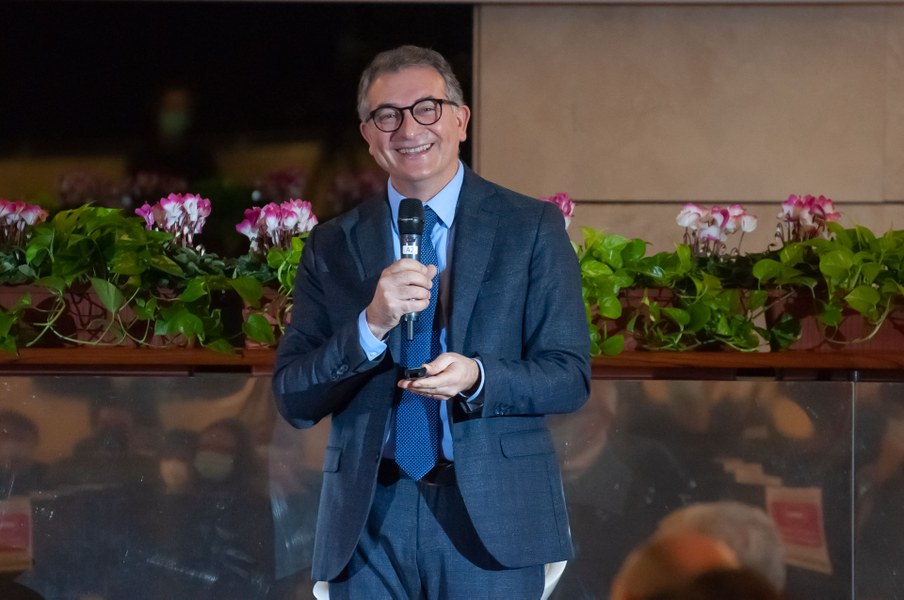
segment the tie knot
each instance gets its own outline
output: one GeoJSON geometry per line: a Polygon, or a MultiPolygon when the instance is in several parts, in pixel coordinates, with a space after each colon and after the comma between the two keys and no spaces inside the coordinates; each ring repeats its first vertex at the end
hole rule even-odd
{"type": "Polygon", "coordinates": [[[438,221],[438,217],[434,210],[428,206],[425,206],[424,212],[423,235],[425,238],[429,239],[432,234],[432,230],[438,221]]]}

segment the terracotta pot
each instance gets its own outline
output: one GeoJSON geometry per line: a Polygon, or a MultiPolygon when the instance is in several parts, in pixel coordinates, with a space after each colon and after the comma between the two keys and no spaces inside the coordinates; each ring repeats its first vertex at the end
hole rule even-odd
{"type": "Polygon", "coordinates": [[[125,306],[116,317],[105,307],[91,287],[78,287],[66,290],[63,296],[66,303],[66,311],[57,322],[55,329],[60,336],[64,336],[66,344],[73,345],[91,344],[136,347],[136,342],[127,334],[136,324],[136,319],[130,307],[125,306]]]}
{"type": "MultiPolygon", "coordinates": [[[[154,322],[138,319],[130,306],[126,305],[115,316],[105,307],[91,286],[82,286],[65,291],[66,312],[59,319],[55,328],[66,344],[75,346],[90,345],[133,347],[176,348],[195,347],[195,342],[180,334],[172,335],[154,335],[154,322]]],[[[167,298],[175,297],[176,292],[169,290],[157,290],[158,302],[165,303],[167,298]]]]}
{"type": "Polygon", "coordinates": [[[785,292],[777,291],[771,294],[766,316],[767,327],[771,328],[784,313],[789,314],[799,320],[801,331],[800,337],[790,346],[789,350],[801,350],[821,352],[853,352],[900,351],[904,346],[904,306],[900,306],[892,310],[888,317],[878,328],[856,311],[849,309],[844,310],[841,323],[836,327],[824,327],[816,317],[817,311],[821,311],[820,301],[814,298],[808,290],[785,292]]]}

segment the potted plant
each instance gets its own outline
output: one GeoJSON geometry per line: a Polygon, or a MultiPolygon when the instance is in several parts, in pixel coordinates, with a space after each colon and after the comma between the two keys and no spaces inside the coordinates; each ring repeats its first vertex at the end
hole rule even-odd
{"type": "MultiPolygon", "coordinates": [[[[755,263],[753,273],[761,286],[771,289],[776,299],[770,319],[781,337],[775,341],[778,349],[793,347],[814,350],[836,350],[854,344],[857,349],[887,349],[877,337],[886,323],[901,323],[897,317],[904,302],[904,289],[901,285],[904,259],[904,232],[891,230],[879,237],[863,226],[844,228],[837,220],[841,217],[827,197],[792,196],[782,206],[777,233],[781,248],[755,263]]],[[[899,341],[893,341],[889,347],[897,347],[899,341]]]]}
{"type": "Polygon", "coordinates": [[[14,354],[20,342],[35,343],[44,331],[39,328],[35,329],[31,321],[40,321],[37,305],[52,295],[34,283],[39,279],[39,261],[31,262],[27,260],[25,247],[32,234],[34,227],[46,220],[49,213],[37,205],[0,199],[0,349],[14,354]]]}
{"type": "Polygon", "coordinates": [[[251,277],[229,277],[226,260],[194,243],[194,235],[201,233],[211,209],[210,200],[191,194],[171,194],[153,205],[146,203],[134,212],[144,219],[147,233],[158,232],[163,243],[150,255],[145,254],[139,239],[121,239],[110,270],[127,278],[126,285],[139,291],[134,297],[132,304],[137,320],[153,324],[153,337],[141,342],[150,345],[157,345],[159,339],[168,340],[175,338],[189,344],[196,342],[207,348],[232,353],[234,346],[224,325],[223,307],[228,293],[233,292],[247,302],[260,294],[260,283],[251,277]]]}
{"type": "Polygon", "coordinates": [[[626,308],[636,309],[637,305],[626,307],[624,290],[632,289],[638,277],[646,268],[642,261],[645,256],[647,243],[639,238],[629,239],[589,228],[582,228],[584,243],[576,248],[581,271],[582,291],[590,334],[592,356],[617,355],[626,348],[626,341],[633,341],[633,337],[626,337],[628,322],[626,308]]]}
{"type": "Polygon", "coordinates": [[[758,322],[764,310],[766,294],[749,288],[751,258],[740,253],[739,245],[730,250],[726,242],[731,234],[754,231],[757,220],[740,205],[704,207],[696,204],[685,204],[675,221],[685,228],[684,242],[677,245],[674,251],[645,256],[646,242],[640,239],[626,240],[618,236],[607,236],[591,230],[583,231],[587,242],[579,250],[594,353],[615,354],[625,349],[683,350],[729,348],[744,351],[758,350],[764,343],[765,330],[758,322]],[[612,318],[623,332],[611,333],[612,318]]]}
{"type": "Polygon", "coordinates": [[[291,314],[295,278],[306,238],[318,221],[313,212],[311,203],[300,199],[291,199],[278,204],[273,202],[260,207],[253,207],[246,210],[242,221],[236,225],[236,230],[248,238],[250,245],[248,253],[237,259],[234,266],[233,274],[235,278],[245,277],[252,278],[260,284],[260,292],[255,296],[247,295],[242,329],[247,339],[254,345],[273,346],[285,327],[291,314]]]}

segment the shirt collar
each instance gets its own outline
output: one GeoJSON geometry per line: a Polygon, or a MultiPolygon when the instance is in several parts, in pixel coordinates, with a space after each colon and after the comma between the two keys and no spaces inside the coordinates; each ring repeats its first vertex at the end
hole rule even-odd
{"type": "MultiPolygon", "coordinates": [[[[459,161],[458,169],[450,182],[425,204],[434,210],[440,220],[447,228],[451,228],[464,177],[464,170],[461,161],[459,161]]],[[[397,226],[400,201],[404,198],[393,186],[390,179],[387,187],[388,197],[392,215],[392,228],[398,234],[397,226]]]]}

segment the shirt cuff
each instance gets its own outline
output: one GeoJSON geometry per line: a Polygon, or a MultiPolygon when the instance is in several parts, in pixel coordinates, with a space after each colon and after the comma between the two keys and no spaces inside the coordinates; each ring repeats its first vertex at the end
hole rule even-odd
{"type": "Polygon", "coordinates": [[[362,349],[365,353],[369,361],[374,361],[382,355],[386,350],[387,344],[375,337],[369,327],[366,320],[366,309],[361,311],[358,318],[358,322],[359,342],[362,349]]]}
{"type": "Polygon", "coordinates": [[[458,397],[462,401],[462,409],[469,414],[483,407],[484,401],[480,396],[484,386],[485,378],[484,368],[481,359],[476,356],[473,360],[477,363],[480,371],[479,375],[478,384],[475,391],[471,395],[466,395],[462,392],[459,392],[458,397]]]}

